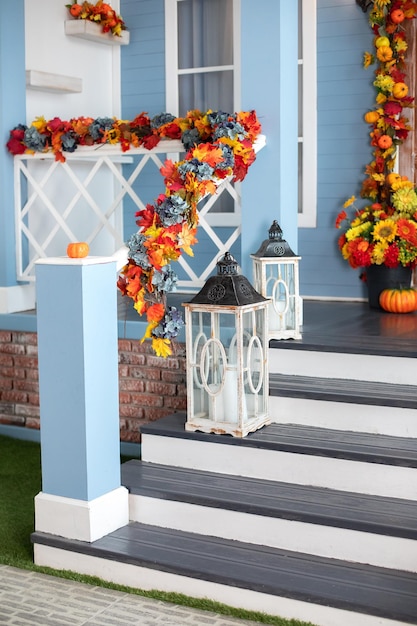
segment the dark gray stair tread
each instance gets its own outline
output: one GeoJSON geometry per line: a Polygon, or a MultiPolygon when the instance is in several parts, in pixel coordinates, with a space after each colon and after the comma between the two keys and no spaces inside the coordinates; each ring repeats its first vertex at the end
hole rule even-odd
{"type": "Polygon", "coordinates": [[[133,460],[122,464],[122,484],[133,494],[167,500],[171,500],[277,518],[405,538],[417,539],[417,502],[407,500],[346,492],[316,487],[291,484],[184,468],[179,468],[133,460]]]}
{"type": "Polygon", "coordinates": [[[126,563],[254,591],[387,618],[417,625],[417,574],[346,562],[218,538],[144,525],[139,523],[130,524],[92,543],[77,541],[37,532],[32,535],[33,542],[79,553],[126,563]]]}
{"type": "Polygon", "coordinates": [[[270,396],[277,396],[324,400],[371,405],[417,409],[417,386],[342,379],[334,379],[272,373],[270,377],[270,396]]]}
{"type": "Polygon", "coordinates": [[[181,438],[189,440],[196,440],[225,445],[235,445],[249,448],[253,447],[262,449],[365,462],[417,468],[417,439],[397,437],[377,434],[348,432],[309,426],[273,423],[243,438],[221,435],[184,431],[185,415],[181,413],[177,413],[141,427],[141,432],[145,434],[181,438]]]}

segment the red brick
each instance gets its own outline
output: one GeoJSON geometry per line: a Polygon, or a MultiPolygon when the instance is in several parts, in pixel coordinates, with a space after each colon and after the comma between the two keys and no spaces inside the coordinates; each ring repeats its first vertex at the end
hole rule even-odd
{"type": "Polygon", "coordinates": [[[121,429],[120,432],[120,437],[121,441],[125,442],[134,443],[140,443],[141,441],[141,437],[140,432],[121,429]]]}
{"type": "Polygon", "coordinates": [[[6,343],[10,343],[12,340],[12,333],[9,331],[4,331],[0,330],[0,341],[1,343],[5,342],[6,343]]]}
{"type": "Polygon", "coordinates": [[[130,352],[119,352],[119,363],[121,364],[144,365],[146,361],[145,355],[141,354],[137,354],[130,352]]]}
{"type": "Polygon", "coordinates": [[[124,365],[119,365],[118,369],[119,373],[119,378],[123,377],[127,377],[129,374],[130,369],[128,365],[126,364],[122,364],[124,365]]]}
{"type": "Polygon", "coordinates": [[[140,353],[145,354],[154,354],[152,347],[152,343],[148,340],[143,342],[143,343],[139,340],[135,341],[133,341],[131,347],[132,352],[140,353]]]}
{"type": "Polygon", "coordinates": [[[173,413],[173,412],[166,408],[162,408],[160,409],[147,407],[144,410],[145,419],[148,421],[155,421],[162,418],[167,416],[173,413]]]}
{"type": "Polygon", "coordinates": [[[34,406],[40,407],[38,406],[40,405],[39,398],[39,394],[35,393],[29,393],[28,396],[28,403],[34,406]]]}
{"type": "Polygon", "coordinates": [[[142,367],[138,367],[130,366],[130,377],[151,380],[161,380],[161,371],[156,368],[142,367]]]}
{"type": "Polygon", "coordinates": [[[179,369],[180,363],[178,359],[170,357],[165,358],[149,355],[147,358],[147,365],[153,367],[164,369],[179,369]]]}
{"type": "Polygon", "coordinates": [[[170,383],[181,384],[186,382],[186,376],[185,372],[178,371],[174,370],[163,370],[162,369],[161,374],[162,381],[170,383]]]}
{"type": "Polygon", "coordinates": [[[25,422],[24,418],[13,415],[1,415],[0,413],[0,423],[2,424],[11,425],[24,426],[25,422]]]}
{"type": "Polygon", "coordinates": [[[13,342],[29,345],[37,345],[37,333],[25,332],[13,332],[12,334],[13,338],[13,342]]]}
{"type": "Polygon", "coordinates": [[[0,391],[3,390],[8,390],[12,389],[13,385],[13,379],[11,378],[0,378],[0,391]]]}
{"type": "Polygon", "coordinates": [[[39,374],[38,369],[30,369],[26,371],[26,378],[29,380],[33,380],[38,381],[39,377],[39,374]]]}
{"type": "Polygon", "coordinates": [[[131,397],[129,393],[124,392],[120,392],[119,395],[119,403],[122,404],[129,404],[131,400],[131,397]]]}
{"type": "Polygon", "coordinates": [[[0,353],[9,354],[24,354],[25,352],[25,347],[26,346],[17,344],[11,343],[4,343],[0,344],[0,353]]]}
{"type": "Polygon", "coordinates": [[[25,378],[25,370],[20,368],[12,367],[8,368],[0,368],[0,377],[21,378],[25,378]]]}
{"type": "Polygon", "coordinates": [[[30,356],[26,356],[25,355],[21,356],[15,356],[14,358],[15,366],[21,367],[29,369],[36,369],[38,366],[38,359],[34,357],[30,356]]]}
{"type": "Polygon", "coordinates": [[[0,402],[0,414],[14,414],[15,412],[15,408],[14,404],[10,403],[8,403],[0,402]]]}
{"type": "MultiPolygon", "coordinates": [[[[0,353],[0,366],[5,367],[12,367],[14,363],[13,358],[14,357],[8,354],[4,354],[0,353]]],[[[0,374],[1,376],[1,372],[0,370],[0,374]]]]}
{"type": "Polygon", "coordinates": [[[11,390],[7,391],[7,390],[2,392],[2,401],[15,402],[25,403],[29,400],[28,399],[27,393],[21,391],[15,390],[11,390]]]}
{"type": "Polygon", "coordinates": [[[187,388],[185,384],[183,386],[182,384],[177,386],[177,395],[180,396],[187,396],[187,388]]]}
{"type": "Polygon", "coordinates": [[[33,356],[37,357],[38,355],[38,349],[37,345],[25,345],[26,353],[29,356],[33,356]]]}
{"type": "Polygon", "coordinates": [[[124,379],[120,380],[119,385],[120,390],[127,391],[131,391],[140,393],[144,391],[145,389],[145,384],[143,381],[135,379],[131,379],[127,378],[128,379],[124,379]]]}
{"type": "Polygon", "coordinates": [[[34,418],[28,417],[25,424],[27,428],[35,429],[39,430],[40,428],[40,419],[38,418],[34,418]]]}
{"type": "Polygon", "coordinates": [[[30,392],[38,393],[39,389],[39,385],[36,381],[32,381],[25,379],[19,379],[14,382],[14,388],[18,390],[30,392]]]}
{"type": "Polygon", "coordinates": [[[143,409],[140,407],[136,405],[129,404],[127,405],[121,405],[119,408],[119,413],[121,417],[139,417],[139,418],[143,417],[144,413],[143,409]]]}
{"type": "Polygon", "coordinates": [[[119,339],[118,342],[118,347],[119,351],[126,351],[130,352],[132,344],[130,340],[123,339],[119,339]]]}
{"type": "Polygon", "coordinates": [[[174,397],[166,397],[163,405],[169,409],[181,410],[182,411],[186,410],[187,406],[187,399],[184,397],[172,396],[174,397]]]}
{"type": "Polygon", "coordinates": [[[39,417],[40,411],[38,406],[34,406],[27,404],[17,404],[15,405],[15,409],[16,415],[18,415],[28,417],[39,417]]]}
{"type": "Polygon", "coordinates": [[[159,395],[166,396],[174,395],[176,392],[176,385],[174,384],[164,383],[160,382],[148,381],[146,383],[146,392],[159,395]]]}
{"type": "Polygon", "coordinates": [[[142,394],[137,394],[131,393],[131,400],[132,404],[135,404],[144,407],[163,407],[163,397],[154,395],[145,394],[141,393],[142,394]]]}

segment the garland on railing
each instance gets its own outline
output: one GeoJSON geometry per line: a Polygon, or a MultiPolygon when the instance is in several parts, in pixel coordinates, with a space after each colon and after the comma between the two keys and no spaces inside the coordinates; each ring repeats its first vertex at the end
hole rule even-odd
{"type": "Polygon", "coordinates": [[[233,177],[234,182],[243,180],[251,163],[256,159],[253,145],[259,135],[261,127],[254,111],[231,114],[210,111],[204,114],[194,110],[184,118],[167,121],[170,130],[177,129],[188,151],[183,160],[176,163],[167,160],[161,169],[166,189],[154,202],[136,214],[139,231],[128,240],[128,261],[118,282],[120,291],[134,300],[134,307],[140,315],[146,314],[148,325],[143,339],[151,338],[153,349],[158,356],[168,357],[172,352],[171,342],[178,334],[183,324],[182,316],[175,307],[167,307],[166,293],[175,289],[177,277],[170,264],[183,253],[193,256],[192,246],[196,241],[198,219],[197,204],[205,195],[216,193],[218,184],[228,177],[233,177]]]}
{"type": "Polygon", "coordinates": [[[189,112],[185,118],[177,118],[165,112],[150,119],[146,113],[141,113],[132,122],[107,118],[75,118],[65,122],[58,117],[48,121],[40,116],[29,127],[20,124],[11,131],[7,147],[13,155],[28,153],[53,151],[57,161],[65,161],[64,152],[74,152],[78,146],[90,146],[98,144],[118,144],[124,153],[132,147],[154,148],[161,139],[180,139],[186,151],[185,157],[179,162],[166,161],[160,171],[164,178],[165,191],[143,210],[136,213],[138,230],[127,242],[128,260],[118,281],[119,290],[134,301],[134,307],[139,315],[146,315],[148,325],[143,339],[150,338],[156,355],[166,357],[172,353],[172,341],[178,334],[183,324],[182,315],[173,307],[167,307],[166,294],[176,288],[177,277],[170,264],[184,253],[193,256],[192,246],[196,243],[198,219],[197,203],[206,195],[215,194],[218,186],[224,179],[231,177],[235,181],[242,181],[255,158],[254,144],[262,129],[254,111],[233,114],[208,111],[204,113],[196,110],[189,112]]]}

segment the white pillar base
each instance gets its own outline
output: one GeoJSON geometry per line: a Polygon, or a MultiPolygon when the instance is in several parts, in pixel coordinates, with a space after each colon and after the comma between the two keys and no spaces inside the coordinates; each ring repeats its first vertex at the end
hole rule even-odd
{"type": "Polygon", "coordinates": [[[19,312],[34,309],[36,300],[35,287],[33,283],[28,285],[21,285],[6,287],[0,287],[0,314],[6,314],[19,312]]]}
{"type": "Polygon", "coordinates": [[[47,494],[40,492],[35,498],[35,530],[71,539],[92,542],[129,523],[128,491],[125,487],[120,487],[91,501],[86,501],[47,494]]]}

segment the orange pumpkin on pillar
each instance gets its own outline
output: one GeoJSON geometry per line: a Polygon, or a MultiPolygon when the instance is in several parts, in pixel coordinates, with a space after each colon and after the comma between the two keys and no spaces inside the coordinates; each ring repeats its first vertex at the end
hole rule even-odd
{"type": "Polygon", "coordinates": [[[88,243],[84,242],[76,242],[70,243],[67,247],[67,256],[71,258],[83,258],[87,256],[89,252],[89,247],[88,243]]]}

